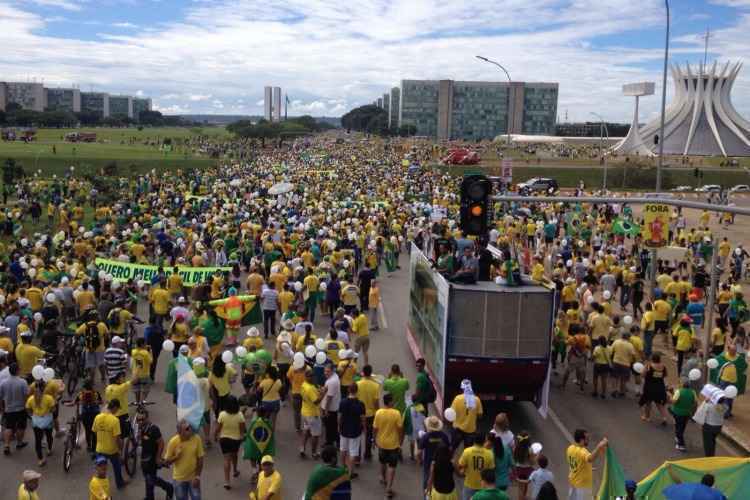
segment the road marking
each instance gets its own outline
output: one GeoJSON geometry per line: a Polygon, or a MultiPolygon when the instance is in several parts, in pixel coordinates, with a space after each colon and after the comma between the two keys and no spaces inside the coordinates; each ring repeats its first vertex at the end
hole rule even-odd
{"type": "Polygon", "coordinates": [[[570,432],[564,425],[553,409],[550,407],[548,410],[548,415],[551,419],[554,424],[562,434],[570,443],[574,442],[573,436],[570,432]]]}

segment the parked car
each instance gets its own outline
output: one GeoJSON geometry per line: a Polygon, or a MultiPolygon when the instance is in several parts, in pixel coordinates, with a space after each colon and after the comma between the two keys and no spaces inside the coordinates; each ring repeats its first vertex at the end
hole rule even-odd
{"type": "Polygon", "coordinates": [[[535,193],[539,193],[554,194],[560,189],[556,180],[549,178],[535,177],[518,184],[517,188],[520,195],[527,195],[535,193]]]}
{"type": "Polygon", "coordinates": [[[698,192],[720,192],[722,191],[722,187],[720,185],[712,184],[707,184],[695,190],[698,192]]]}
{"type": "Polygon", "coordinates": [[[680,185],[682,186],[678,186],[671,190],[671,191],[676,192],[688,192],[693,191],[694,187],[686,185],[680,185]]]}
{"type": "Polygon", "coordinates": [[[750,186],[749,186],[745,184],[740,184],[736,185],[729,190],[733,193],[738,192],[750,192],[750,186]]]}

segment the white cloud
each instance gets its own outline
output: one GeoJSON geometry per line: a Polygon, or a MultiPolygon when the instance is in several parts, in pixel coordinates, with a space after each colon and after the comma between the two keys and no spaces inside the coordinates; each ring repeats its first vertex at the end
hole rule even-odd
{"type": "Polygon", "coordinates": [[[73,0],[24,0],[28,3],[43,7],[58,8],[70,11],[80,11],[82,7],[81,8],[80,2],[73,0]]]}
{"type": "MultiPolygon", "coordinates": [[[[93,41],[46,36],[44,19],[18,6],[0,3],[0,46],[4,47],[0,73],[7,79],[25,79],[30,72],[62,85],[76,83],[131,93],[140,90],[196,112],[239,107],[244,113],[262,114],[263,85],[277,85],[295,99],[289,106],[290,114],[340,114],[354,106],[370,102],[404,79],[505,80],[498,70],[473,58],[477,51],[503,62],[515,80],[560,82],[559,115],[568,110],[571,119],[590,120],[589,111],[601,112],[608,119],[629,121],[632,103],[621,95],[622,83],[646,80],[660,82],[661,45],[636,49],[623,47],[627,36],[637,36],[638,30],[661,29],[663,22],[662,0],[536,0],[474,0],[468,10],[465,3],[446,0],[221,0],[188,2],[183,19],[152,26],[141,32],[118,31],[93,41]],[[622,41],[623,46],[601,44],[599,35],[622,41]]],[[[718,30],[711,51],[723,58],[739,58],[750,52],[750,42],[746,42],[750,22],[738,15],[733,29],[718,30]]],[[[680,41],[673,53],[683,60],[703,53],[697,32],[692,41],[680,41]]],[[[656,97],[642,99],[643,116],[659,108],[656,97]]],[[[750,98],[738,95],[738,108],[750,115],[750,98]]],[[[736,6],[750,4],[750,0],[715,0],[736,6]]],[[[71,0],[36,0],[40,1],[79,5],[71,0]]],[[[78,14],[80,24],[95,21],[78,14]]]]}
{"type": "Polygon", "coordinates": [[[113,23],[112,26],[115,27],[125,29],[136,29],[139,27],[138,26],[132,23],[128,22],[116,22],[118,23],[113,23]]]}

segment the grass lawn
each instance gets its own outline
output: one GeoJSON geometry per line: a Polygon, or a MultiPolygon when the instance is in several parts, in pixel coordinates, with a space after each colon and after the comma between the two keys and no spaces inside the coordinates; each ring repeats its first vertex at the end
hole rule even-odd
{"type": "Polygon", "coordinates": [[[161,169],[205,167],[215,164],[215,160],[176,146],[171,152],[161,151],[158,145],[165,138],[185,138],[201,135],[220,137],[230,136],[224,127],[166,128],[145,128],[140,131],[134,128],[81,128],[78,132],[92,132],[97,134],[97,143],[72,143],[64,141],[64,135],[76,129],[38,129],[36,140],[30,143],[18,141],[8,142],[0,141],[0,164],[7,158],[14,158],[23,165],[29,174],[41,169],[41,176],[60,175],[71,166],[76,166],[76,170],[82,174],[98,172],[101,167],[113,160],[132,173],[142,173],[153,168],[161,169]],[[149,141],[155,145],[143,144],[149,141]]]}

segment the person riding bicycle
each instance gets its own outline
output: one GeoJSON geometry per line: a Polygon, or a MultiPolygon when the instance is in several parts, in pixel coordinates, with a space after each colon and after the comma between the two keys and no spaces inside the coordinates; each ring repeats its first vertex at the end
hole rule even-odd
{"type": "Polygon", "coordinates": [[[96,434],[92,429],[93,421],[100,412],[100,408],[103,401],[99,392],[94,389],[93,384],[90,380],[86,380],[83,385],[83,389],[77,394],[75,400],[66,404],[66,406],[78,406],[79,416],[83,425],[87,446],[87,452],[94,454],[96,449],[96,434]]]}
{"type": "Polygon", "coordinates": [[[108,328],[103,322],[99,321],[98,314],[95,309],[89,309],[85,315],[86,321],[76,329],[75,334],[83,337],[84,341],[85,357],[85,368],[87,369],[90,380],[94,381],[96,369],[98,368],[103,382],[106,383],[106,369],[104,359],[104,353],[108,335],[108,328]]]}
{"type": "Polygon", "coordinates": [[[139,323],[143,323],[143,321],[128,310],[126,297],[118,297],[115,301],[115,307],[111,310],[107,316],[106,321],[108,327],[112,333],[125,339],[131,346],[135,339],[128,339],[129,334],[128,323],[130,321],[135,321],[139,323]]]}

